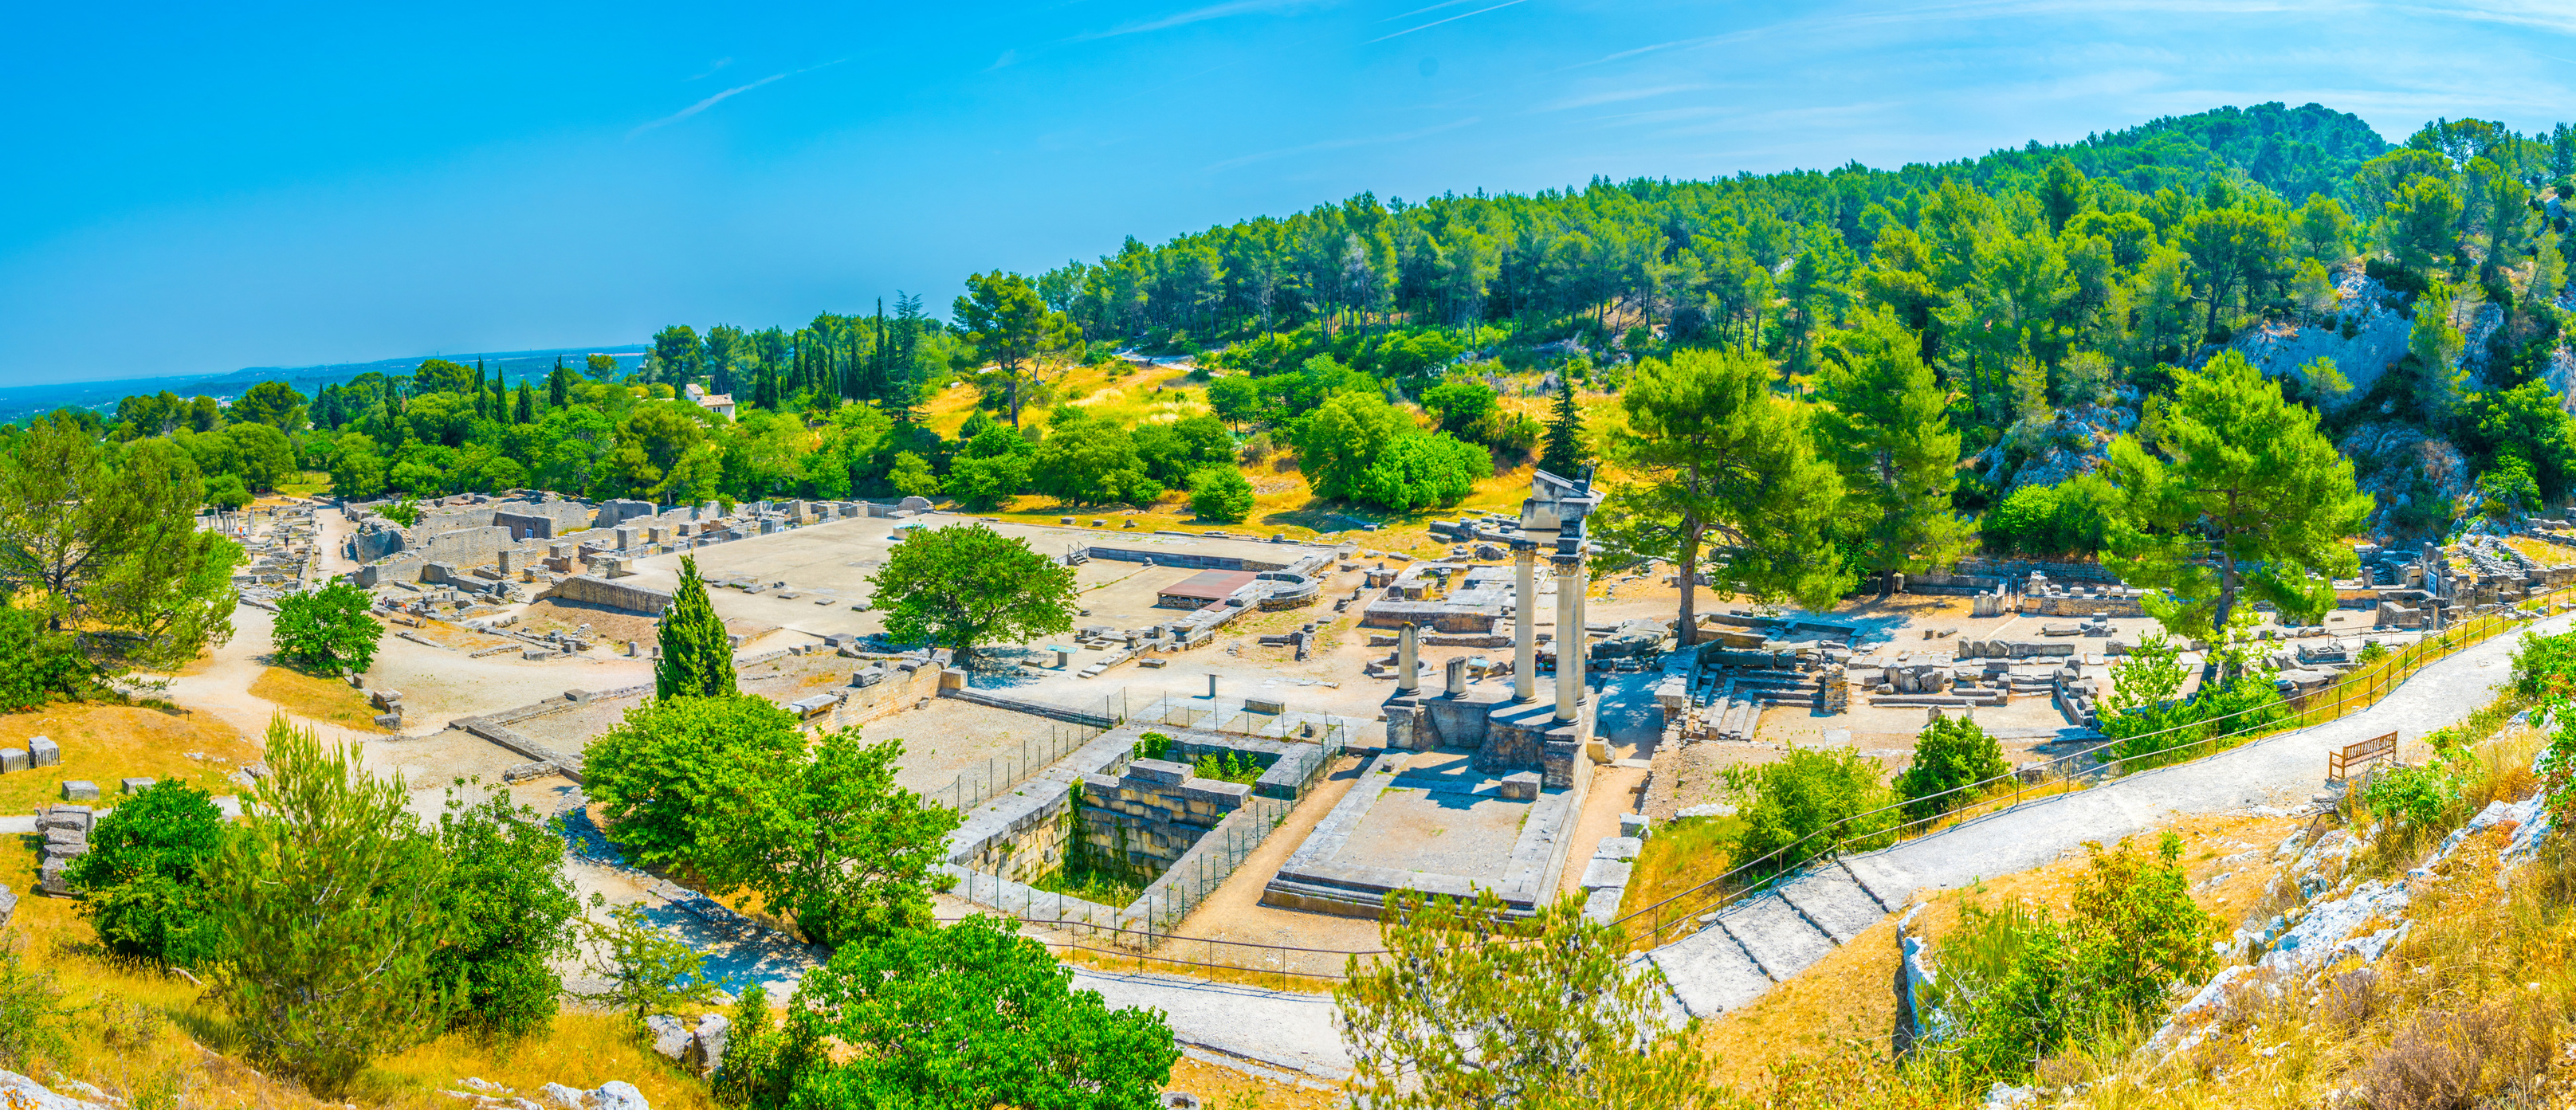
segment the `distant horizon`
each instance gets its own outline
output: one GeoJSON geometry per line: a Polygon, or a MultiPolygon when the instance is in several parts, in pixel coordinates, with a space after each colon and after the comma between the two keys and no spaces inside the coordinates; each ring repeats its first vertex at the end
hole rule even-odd
{"type": "Polygon", "coordinates": [[[2357,115],[2394,142],[2436,117],[2493,119],[2530,133],[2569,115],[2576,15],[2521,0],[2458,0],[2360,13],[2326,0],[2289,0],[2252,10],[2115,0],[2076,5],[2057,0],[1825,0],[1797,7],[1700,0],[1163,0],[1117,4],[1004,3],[956,9],[787,4],[726,11],[648,1],[614,10],[514,5],[505,37],[466,17],[424,26],[404,12],[311,5],[253,12],[173,9],[138,22],[119,10],[60,5],[28,12],[19,41],[67,45],[23,52],[0,75],[24,148],[49,151],[48,171],[0,180],[0,381],[59,384],[345,364],[380,351],[560,349],[568,335],[642,342],[663,325],[788,326],[910,292],[941,315],[970,272],[1033,272],[1259,215],[1282,216],[1359,194],[1520,193],[1641,177],[1695,180],[1804,168],[1950,161],[2234,105],[2315,103],[2357,115]]]}

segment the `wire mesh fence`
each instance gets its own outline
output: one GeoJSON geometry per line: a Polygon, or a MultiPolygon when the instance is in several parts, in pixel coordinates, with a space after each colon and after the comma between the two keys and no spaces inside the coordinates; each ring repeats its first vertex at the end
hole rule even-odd
{"type": "Polygon", "coordinates": [[[926,793],[925,798],[961,811],[970,809],[1025,782],[1039,772],[1110,730],[1108,728],[1075,723],[1053,722],[1046,736],[1027,739],[1016,750],[999,753],[987,758],[982,766],[969,768],[944,787],[926,793]]]}

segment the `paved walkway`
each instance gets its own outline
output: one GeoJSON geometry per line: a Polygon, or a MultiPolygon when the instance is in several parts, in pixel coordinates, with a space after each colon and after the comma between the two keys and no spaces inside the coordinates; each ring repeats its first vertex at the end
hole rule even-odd
{"type": "MultiPolygon", "coordinates": [[[[1886,911],[1901,907],[1919,891],[1949,888],[2042,866],[2087,842],[2108,843],[2169,824],[2179,814],[2297,809],[2322,787],[2329,752],[2395,730],[2403,742],[2463,719],[2510,676],[2510,660],[2522,634],[2503,634],[2422,669],[2375,706],[2339,720],[2265,739],[2194,761],[2126,776],[2087,790],[2052,797],[1962,823],[1939,833],[1817,867],[1777,890],[1739,902],[1713,918],[1710,926],[1650,953],[1684,1011],[1710,1017],[1752,1002],[1774,985],[1808,968],[1886,911]]],[[[2529,631],[2554,634],[2576,624],[2576,613],[2532,622],[2529,631]]]]}

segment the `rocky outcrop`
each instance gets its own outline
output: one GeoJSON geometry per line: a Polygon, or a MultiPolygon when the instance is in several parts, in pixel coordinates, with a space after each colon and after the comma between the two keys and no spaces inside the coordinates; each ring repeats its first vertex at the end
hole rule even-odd
{"type": "Polygon", "coordinates": [[[2339,448],[2354,461],[2359,488],[2375,497],[2378,503],[2369,523],[2369,533],[2382,538],[2425,531],[2406,524],[2445,523],[2458,511],[2459,500],[2471,490],[2476,478],[2463,454],[2445,440],[2428,437],[2421,429],[2398,423],[2363,424],[2345,437],[2339,448]]]}
{"type": "Polygon", "coordinates": [[[2228,344],[2269,377],[2299,377],[2301,368],[2321,357],[2330,358],[2353,388],[2349,397],[2361,397],[2407,351],[2412,329],[2412,313],[2402,297],[2354,268],[2341,272],[2337,285],[2338,299],[2331,321],[2322,326],[2293,323],[2269,323],[2246,330],[2228,344]]]}

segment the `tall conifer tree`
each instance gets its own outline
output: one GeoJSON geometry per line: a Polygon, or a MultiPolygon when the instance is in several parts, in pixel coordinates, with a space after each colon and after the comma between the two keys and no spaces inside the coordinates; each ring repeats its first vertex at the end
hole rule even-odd
{"type": "Polygon", "coordinates": [[[722,621],[713,610],[693,557],[683,556],[681,581],[659,623],[658,634],[661,656],[656,665],[657,698],[728,696],[737,693],[732,649],[722,621]]]}
{"type": "Polygon", "coordinates": [[[1546,441],[1539,468],[1553,474],[1569,478],[1582,478],[1589,468],[1590,460],[1581,443],[1582,417],[1574,396],[1570,372],[1559,374],[1560,389],[1548,427],[1546,441]]]}

